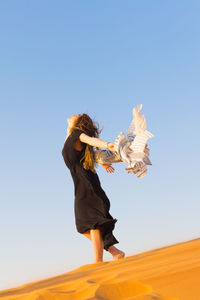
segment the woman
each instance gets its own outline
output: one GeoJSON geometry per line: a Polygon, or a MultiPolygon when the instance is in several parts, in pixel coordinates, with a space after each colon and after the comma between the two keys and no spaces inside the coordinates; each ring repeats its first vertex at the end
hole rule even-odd
{"type": "MultiPolygon", "coordinates": [[[[114,152],[114,143],[105,142],[98,138],[99,134],[98,128],[87,114],[83,113],[84,114],[73,115],[67,119],[68,123],[68,130],[62,153],[65,163],[70,170],[74,182],[75,200],[74,205],[75,219],[77,231],[85,236],[92,241],[94,253],[94,259],[95,263],[103,261],[103,249],[104,249],[112,254],[114,260],[116,260],[124,257],[125,253],[116,248],[114,244],[119,243],[112,233],[117,220],[112,217],[109,212],[110,206],[110,202],[101,186],[98,176],[95,169],[96,165],[93,147],[104,148],[114,152]]],[[[104,164],[103,166],[106,171],[112,173],[114,169],[111,164],[104,164]]]]}

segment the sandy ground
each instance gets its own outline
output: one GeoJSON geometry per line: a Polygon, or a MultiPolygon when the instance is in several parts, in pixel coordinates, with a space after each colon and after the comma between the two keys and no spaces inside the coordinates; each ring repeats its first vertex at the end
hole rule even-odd
{"type": "Polygon", "coordinates": [[[11,289],[0,291],[0,298],[7,300],[13,299],[24,300],[61,300],[65,299],[82,300],[107,300],[178,300],[200,300],[200,238],[193,240],[157,249],[124,258],[117,261],[108,261],[101,263],[85,265],[68,273],[38,281],[33,282],[11,289]]]}

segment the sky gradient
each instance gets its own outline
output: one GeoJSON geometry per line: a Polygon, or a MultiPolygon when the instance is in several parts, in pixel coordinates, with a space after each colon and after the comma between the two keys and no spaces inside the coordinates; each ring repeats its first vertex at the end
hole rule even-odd
{"type": "MultiPolygon", "coordinates": [[[[97,170],[102,186],[111,202],[110,214],[119,221],[115,225],[114,234],[119,241],[116,246],[126,252],[127,256],[163,246],[194,239],[200,236],[200,208],[199,175],[200,161],[199,157],[200,61],[200,36],[199,1],[166,1],[87,1],[38,1],[17,1],[9,0],[0,2],[0,86],[1,115],[0,122],[1,137],[0,242],[0,290],[10,288],[32,281],[61,274],[85,264],[93,263],[93,251],[91,242],[76,231],[73,207],[74,203],[74,191],[73,182],[69,171],[65,165],[61,153],[66,135],[67,125],[66,119],[73,114],[86,112],[104,128],[99,138],[113,143],[120,131],[126,132],[132,119],[132,108],[142,102],[148,130],[156,136],[149,141],[150,155],[153,165],[149,167],[147,176],[143,180],[125,172],[125,163],[114,164],[115,174],[107,174],[101,166],[97,170]]],[[[111,254],[104,252],[104,260],[112,259],[111,254]]]]}

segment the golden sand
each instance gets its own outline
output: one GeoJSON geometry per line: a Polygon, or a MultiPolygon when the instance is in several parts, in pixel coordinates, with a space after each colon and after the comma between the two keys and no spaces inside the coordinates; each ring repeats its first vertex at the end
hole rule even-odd
{"type": "Polygon", "coordinates": [[[79,268],[61,275],[30,283],[11,289],[0,291],[0,298],[7,300],[65,300],[69,299],[76,300],[135,300],[200,300],[200,238],[194,240],[165,247],[126,257],[116,261],[108,261],[100,263],[84,265],[79,268]]]}

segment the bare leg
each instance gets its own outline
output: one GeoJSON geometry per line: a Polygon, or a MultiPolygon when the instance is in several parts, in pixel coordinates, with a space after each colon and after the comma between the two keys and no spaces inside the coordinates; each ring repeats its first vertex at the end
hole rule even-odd
{"type": "Polygon", "coordinates": [[[124,258],[125,254],[124,252],[118,249],[114,246],[113,245],[108,248],[108,253],[109,251],[112,255],[114,260],[118,260],[119,259],[124,258]]]}
{"type": "Polygon", "coordinates": [[[91,240],[90,230],[87,231],[82,234],[85,236],[90,240],[91,240]]]}
{"type": "MultiPolygon", "coordinates": [[[[122,251],[118,249],[114,246],[113,245],[108,248],[108,252],[112,254],[114,260],[117,260],[124,257],[125,255],[126,254],[122,251]]],[[[91,237],[90,230],[89,230],[84,233],[82,234],[85,235],[90,241],[91,239],[91,237]]]]}
{"type": "Polygon", "coordinates": [[[91,241],[92,239],[94,253],[95,263],[98,262],[102,262],[103,260],[103,248],[104,246],[103,241],[101,236],[101,232],[100,229],[91,229],[90,231],[91,241]]]}

